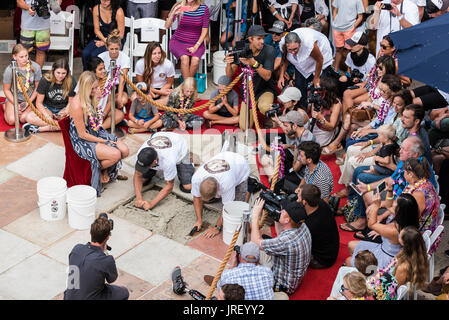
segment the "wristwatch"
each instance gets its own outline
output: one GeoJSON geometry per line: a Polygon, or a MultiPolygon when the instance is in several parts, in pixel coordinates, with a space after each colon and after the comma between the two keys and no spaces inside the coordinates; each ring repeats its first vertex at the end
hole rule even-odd
{"type": "Polygon", "coordinates": [[[260,65],[258,61],[257,60],[253,66],[252,64],[252,68],[254,69],[257,69],[259,66],[260,65]]]}
{"type": "Polygon", "coordinates": [[[215,229],[219,232],[221,232],[222,229],[223,228],[217,225],[215,225],[215,229]]]}

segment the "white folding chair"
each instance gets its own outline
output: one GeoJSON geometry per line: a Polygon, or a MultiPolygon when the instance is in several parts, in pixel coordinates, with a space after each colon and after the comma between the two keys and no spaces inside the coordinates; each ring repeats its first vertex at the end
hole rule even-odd
{"type": "Polygon", "coordinates": [[[397,300],[409,300],[409,294],[410,286],[410,282],[406,283],[408,284],[402,285],[397,289],[397,300]]]}
{"type": "MultiPolygon", "coordinates": [[[[71,13],[66,11],[62,11],[58,14],[54,14],[51,10],[50,15],[50,45],[49,50],[60,51],[68,51],[68,61],[71,73],[73,75],[73,64],[74,56],[73,58],[74,44],[75,18],[75,10],[71,13]]],[[[47,71],[52,69],[52,62],[45,62],[42,69],[43,70],[47,71]]]]}
{"type": "Polygon", "coordinates": [[[423,234],[423,238],[426,245],[427,253],[428,253],[429,267],[429,280],[430,282],[433,278],[434,274],[434,267],[435,263],[434,258],[434,253],[431,254],[429,253],[430,249],[435,242],[443,231],[444,231],[444,226],[441,224],[439,224],[432,234],[430,230],[425,231],[423,234]]]}
{"type": "Polygon", "coordinates": [[[132,27],[132,22],[131,18],[125,17],[125,28],[129,28],[131,30],[128,32],[125,31],[125,42],[122,48],[122,52],[126,54],[130,59],[130,68],[128,72],[128,76],[131,80],[133,76],[133,39],[132,35],[134,34],[134,31],[132,27]]]}
{"type": "Polygon", "coordinates": [[[439,225],[443,224],[444,220],[444,211],[446,207],[446,204],[442,204],[441,202],[439,209],[439,211],[437,217],[437,224],[439,225]]]}

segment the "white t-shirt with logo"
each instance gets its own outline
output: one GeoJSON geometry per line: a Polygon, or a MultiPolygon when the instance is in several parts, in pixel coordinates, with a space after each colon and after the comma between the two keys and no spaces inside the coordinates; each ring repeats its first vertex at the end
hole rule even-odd
{"type": "MultiPolygon", "coordinates": [[[[120,66],[120,70],[126,69],[130,69],[131,61],[130,63],[130,58],[126,54],[121,51],[120,50],[118,58],[116,60],[116,66],[120,66]]],[[[108,72],[108,78],[110,77],[109,73],[110,69],[110,65],[111,59],[108,51],[106,51],[102,53],[97,56],[102,59],[104,63],[106,71],[108,72]]],[[[120,84],[119,83],[119,77],[117,77],[115,84],[116,85],[120,84]]]]}
{"type": "Polygon", "coordinates": [[[165,181],[171,181],[176,177],[177,173],[176,165],[181,163],[181,162],[189,153],[189,149],[186,140],[179,134],[172,132],[159,132],[154,134],[146,141],[142,145],[138,151],[137,156],[141,150],[147,147],[153,147],[156,151],[158,155],[158,165],[152,168],[153,169],[159,171],[163,171],[165,181]]]}
{"type": "Polygon", "coordinates": [[[200,185],[206,178],[213,177],[218,181],[218,192],[217,196],[221,196],[223,204],[235,200],[235,187],[246,180],[247,180],[250,172],[250,167],[248,161],[241,155],[237,153],[226,151],[218,154],[212,158],[206,163],[196,170],[192,178],[192,188],[191,192],[194,197],[201,197],[200,192],[200,185]]]}
{"type": "MultiPolygon", "coordinates": [[[[299,35],[301,42],[297,55],[293,55],[290,53],[287,54],[287,60],[295,66],[295,67],[306,79],[315,72],[316,60],[310,56],[316,42],[319,49],[323,57],[323,61],[322,70],[323,70],[333,63],[332,51],[329,40],[325,35],[310,28],[299,28],[291,31],[299,35]]],[[[281,39],[279,46],[282,52],[285,41],[285,37],[281,39]]]]}
{"type": "MultiPolygon", "coordinates": [[[[175,76],[175,69],[172,62],[165,58],[163,64],[159,65],[154,68],[153,77],[151,81],[151,87],[156,89],[160,89],[167,83],[167,79],[175,76]]],[[[138,75],[143,76],[145,68],[144,58],[142,58],[137,61],[135,68],[135,74],[138,75]]]]}
{"type": "MultiPolygon", "coordinates": [[[[403,29],[403,28],[400,24],[398,17],[393,17],[390,13],[390,11],[385,10],[381,10],[377,31],[376,46],[376,57],[380,49],[380,44],[384,36],[393,32],[403,29]]],[[[401,13],[401,9],[404,17],[410,24],[415,25],[420,23],[419,18],[419,13],[418,6],[411,0],[403,0],[403,2],[397,6],[398,9],[401,13]]],[[[391,1],[383,1],[386,3],[391,1]]]]}

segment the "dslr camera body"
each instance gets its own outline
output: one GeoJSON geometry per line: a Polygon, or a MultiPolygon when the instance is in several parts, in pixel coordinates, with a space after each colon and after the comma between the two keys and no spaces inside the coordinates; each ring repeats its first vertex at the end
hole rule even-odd
{"type": "Polygon", "coordinates": [[[269,118],[273,118],[276,114],[278,117],[282,115],[282,107],[278,104],[272,104],[271,109],[266,112],[265,116],[269,118]]]}
{"type": "Polygon", "coordinates": [[[61,10],[59,3],[55,0],[33,0],[31,4],[31,9],[36,12],[37,15],[45,19],[49,19],[50,18],[50,14],[48,6],[50,3],[50,7],[52,11],[56,14],[58,14],[61,10]]]}
{"type": "Polygon", "coordinates": [[[324,92],[324,88],[320,87],[313,87],[313,86],[309,88],[309,90],[307,100],[309,107],[313,105],[314,111],[319,112],[320,112],[322,106],[325,106],[326,102],[323,100],[324,92]]]}
{"type": "Polygon", "coordinates": [[[253,57],[253,53],[248,42],[244,40],[242,40],[236,42],[235,47],[234,47],[232,52],[230,52],[234,58],[234,64],[240,64],[240,58],[251,58],[253,57]]]}

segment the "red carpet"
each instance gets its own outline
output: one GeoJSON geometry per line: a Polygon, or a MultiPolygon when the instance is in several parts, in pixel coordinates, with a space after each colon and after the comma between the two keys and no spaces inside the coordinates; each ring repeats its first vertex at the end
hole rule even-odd
{"type": "Polygon", "coordinates": [[[0,97],[0,132],[4,132],[8,130],[9,129],[14,128],[14,126],[11,126],[6,123],[4,119],[3,104],[4,103],[6,99],[4,97],[0,97]]]}

